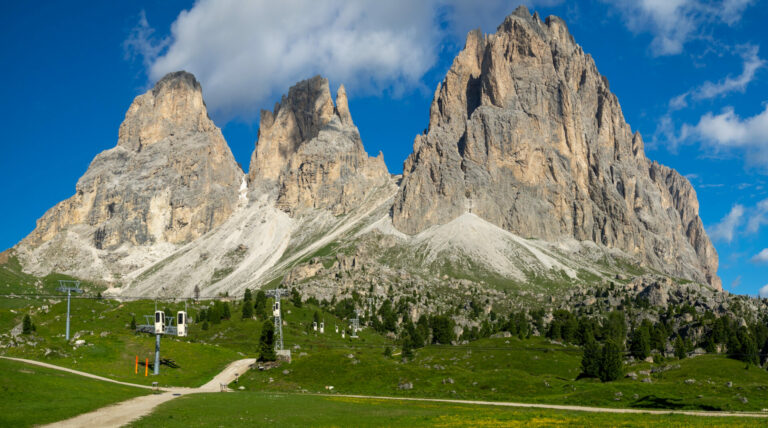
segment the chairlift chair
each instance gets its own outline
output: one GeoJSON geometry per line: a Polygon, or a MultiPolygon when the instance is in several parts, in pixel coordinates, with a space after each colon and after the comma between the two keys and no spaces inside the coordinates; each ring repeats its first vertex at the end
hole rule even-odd
{"type": "Polygon", "coordinates": [[[163,334],[165,329],[165,315],[164,311],[158,310],[159,311],[155,311],[155,334],[163,334]]]}
{"type": "Polygon", "coordinates": [[[177,314],[177,337],[187,337],[187,313],[184,311],[178,311],[177,314]]]}

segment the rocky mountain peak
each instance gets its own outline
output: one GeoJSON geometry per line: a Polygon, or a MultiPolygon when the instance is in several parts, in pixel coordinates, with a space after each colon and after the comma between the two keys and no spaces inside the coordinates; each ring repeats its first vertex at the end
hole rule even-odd
{"type": "Polygon", "coordinates": [[[365,151],[357,129],[352,120],[344,87],[339,87],[334,105],[327,79],[316,76],[294,85],[275,107],[272,112],[263,111],[259,131],[259,137],[251,160],[250,177],[252,187],[277,193],[277,204],[280,209],[292,214],[307,208],[328,209],[337,214],[345,213],[372,188],[387,181],[389,176],[382,157],[370,158],[365,151]]]}
{"type": "Polygon", "coordinates": [[[220,131],[208,117],[200,85],[192,74],[183,71],[169,74],[156,83],[154,88],[135,98],[121,124],[117,146],[97,155],[77,184],[75,195],[51,208],[37,223],[37,228],[16,247],[21,257],[28,262],[27,268],[45,274],[53,269],[90,278],[109,279],[135,267],[124,261],[136,256],[127,248],[163,244],[179,244],[193,240],[222,223],[237,207],[240,187],[245,178],[220,131]]]}
{"type": "Polygon", "coordinates": [[[119,131],[119,145],[133,151],[140,151],[148,146],[166,138],[175,137],[183,138],[194,133],[215,131],[216,127],[209,117],[203,99],[201,86],[192,74],[184,71],[170,73],[159,80],[153,88],[135,99],[128,111],[119,131]]]}
{"type": "Polygon", "coordinates": [[[504,20],[495,34],[484,35],[477,31],[471,32],[447,74],[435,92],[427,134],[416,136],[413,152],[405,162],[402,185],[393,207],[393,224],[401,231],[411,235],[470,213],[518,235],[550,241],[577,239],[624,251],[646,265],[675,276],[706,282],[719,288],[717,255],[700,222],[695,194],[689,183],[668,167],[654,166],[644,155],[642,138],[627,125],[615,94],[611,93],[607,79],[599,74],[592,58],[576,43],[561,18],[549,17],[543,22],[522,6],[504,20]]]}

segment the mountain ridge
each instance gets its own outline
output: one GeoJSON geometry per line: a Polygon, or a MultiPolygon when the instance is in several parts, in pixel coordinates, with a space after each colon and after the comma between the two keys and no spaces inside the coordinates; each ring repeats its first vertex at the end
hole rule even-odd
{"type": "Polygon", "coordinates": [[[54,207],[38,223],[37,229],[13,248],[28,271],[43,274],[54,270],[109,283],[111,294],[189,292],[198,287],[208,292],[227,293],[279,283],[306,288],[326,297],[346,295],[368,283],[399,285],[405,280],[439,288],[444,281],[488,287],[489,296],[500,297],[488,281],[499,281],[525,293],[525,284],[548,278],[558,284],[612,281],[627,263],[642,265],[648,270],[722,289],[717,273],[717,255],[699,219],[695,189],[672,169],[646,159],[640,134],[631,131],[606,80],[557,16],[542,20],[520,7],[490,35],[474,30],[436,91],[426,132],[416,137],[402,177],[389,175],[381,153],[373,158],[366,153],[348,106],[346,90],[340,85],[334,102],[327,79],[317,76],[294,84],[271,111],[263,110],[249,171],[244,174],[206,110],[200,85],[191,73],[171,73],[133,102],[120,129],[117,146],[97,156],[80,182],[95,184],[54,207]],[[483,279],[471,279],[472,272],[482,272],[483,279]]]}

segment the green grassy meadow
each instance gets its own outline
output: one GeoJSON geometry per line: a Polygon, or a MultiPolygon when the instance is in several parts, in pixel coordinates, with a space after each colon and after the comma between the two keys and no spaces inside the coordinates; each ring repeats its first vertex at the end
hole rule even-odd
{"type": "MultiPolygon", "coordinates": [[[[581,354],[579,348],[557,345],[536,337],[522,340],[514,338],[483,339],[466,346],[430,346],[417,350],[414,360],[402,363],[398,357],[385,357],[380,347],[368,346],[331,347],[319,344],[301,348],[300,352],[294,351],[293,363],[275,370],[252,371],[240,378],[239,385],[250,391],[325,393],[327,386],[334,386],[333,391],[344,394],[441,398],[578,405],[623,408],[653,408],[691,410],[759,411],[768,407],[768,372],[753,366],[746,370],[743,363],[722,356],[708,355],[665,363],[666,371],[605,383],[592,379],[579,379],[581,354]],[[412,384],[412,389],[401,389],[404,384],[412,384]],[[650,378],[650,383],[642,382],[645,377],[650,378]]],[[[626,373],[651,370],[652,364],[642,363],[625,366],[626,373]]]]}
{"type": "Polygon", "coordinates": [[[0,359],[0,427],[21,427],[49,423],[69,418],[107,405],[150,393],[152,391],[143,389],[104,382],[60,371],[8,360],[0,359]]]}
{"type": "Polygon", "coordinates": [[[768,423],[765,419],[706,417],[677,415],[617,414],[517,408],[449,403],[370,399],[291,394],[247,392],[232,394],[217,393],[189,395],[163,404],[150,415],[130,424],[135,427],[228,426],[338,427],[417,426],[461,427],[470,426],[511,427],[540,426],[611,426],[722,427],[764,426],[768,423]]]}
{"type": "MultiPolygon", "coordinates": [[[[625,371],[638,373],[637,379],[624,378],[604,384],[594,379],[579,379],[581,355],[580,348],[557,344],[542,338],[519,339],[515,337],[482,339],[463,346],[429,346],[416,350],[414,359],[404,363],[397,354],[399,350],[393,341],[368,329],[363,330],[358,339],[341,338],[333,327],[347,325],[328,312],[321,312],[326,324],[325,335],[310,330],[313,314],[321,309],[307,304],[298,309],[284,300],[285,346],[292,350],[293,362],[274,370],[248,372],[239,382],[248,391],[326,393],[325,386],[333,386],[335,392],[353,394],[527,402],[611,407],[704,410],[758,411],[768,407],[768,372],[755,366],[746,369],[743,363],[715,354],[656,364],[642,363],[625,365],[625,371]],[[396,355],[388,358],[383,354],[386,347],[392,348],[396,355]],[[664,370],[648,375],[638,374],[654,368],[664,370]],[[412,389],[400,389],[406,383],[412,384],[412,389]],[[650,383],[641,382],[650,377],[650,383]]],[[[232,301],[232,319],[203,330],[199,324],[193,324],[188,338],[163,337],[160,356],[173,359],[181,368],[161,367],[161,375],[144,377],[141,365],[139,374],[134,373],[135,356],[153,361],[154,336],[136,333],[127,328],[134,313],[139,323],[155,309],[152,301],[119,302],[106,300],[78,299],[72,303],[72,333],[82,332],[87,345],[76,348],[63,339],[65,302],[50,303],[47,314],[38,307],[32,316],[38,331],[25,338],[36,343],[1,350],[5,355],[35,359],[124,381],[148,385],[157,380],[162,386],[201,386],[230,362],[241,358],[258,357],[258,339],[261,321],[240,319],[240,304],[232,301]]],[[[24,312],[17,310],[9,320],[0,320],[0,327],[9,329],[21,320],[24,312]]],[[[182,303],[160,305],[175,311],[184,307],[182,303]]],[[[192,315],[205,303],[188,306],[192,315]]]]}

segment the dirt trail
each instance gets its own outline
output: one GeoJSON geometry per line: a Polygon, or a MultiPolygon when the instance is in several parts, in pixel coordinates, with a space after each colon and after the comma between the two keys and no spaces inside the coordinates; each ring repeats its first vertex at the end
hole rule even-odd
{"type": "Polygon", "coordinates": [[[72,369],[54,365],[34,360],[2,356],[0,356],[3,359],[11,360],[53,369],[67,372],[94,379],[118,384],[135,387],[149,389],[153,388],[150,386],[142,385],[124,382],[119,381],[84,372],[72,369]]]}
{"type": "Polygon", "coordinates": [[[727,412],[705,411],[667,410],[614,408],[589,407],[585,406],[526,403],[485,401],[477,400],[461,400],[429,398],[375,396],[363,395],[337,394],[315,394],[327,397],[341,397],[384,400],[394,400],[413,401],[436,402],[458,404],[464,404],[508,407],[531,408],[602,413],[658,414],[661,415],[674,414],[694,416],[717,417],[743,417],[768,418],[768,413],[752,412],[727,412]]]}
{"type": "MultiPolygon", "coordinates": [[[[196,393],[217,392],[221,391],[221,385],[228,385],[238,376],[246,372],[251,364],[255,363],[256,359],[242,359],[230,364],[210,381],[199,388],[185,388],[179,387],[161,388],[162,393],[142,396],[108,406],[62,421],[47,425],[47,427],[102,427],[107,428],[124,426],[132,421],[148,414],[159,405],[182,395],[196,393]]],[[[83,372],[32,360],[6,357],[0,357],[67,372],[95,379],[140,388],[153,389],[149,386],[122,382],[83,372]]]]}

